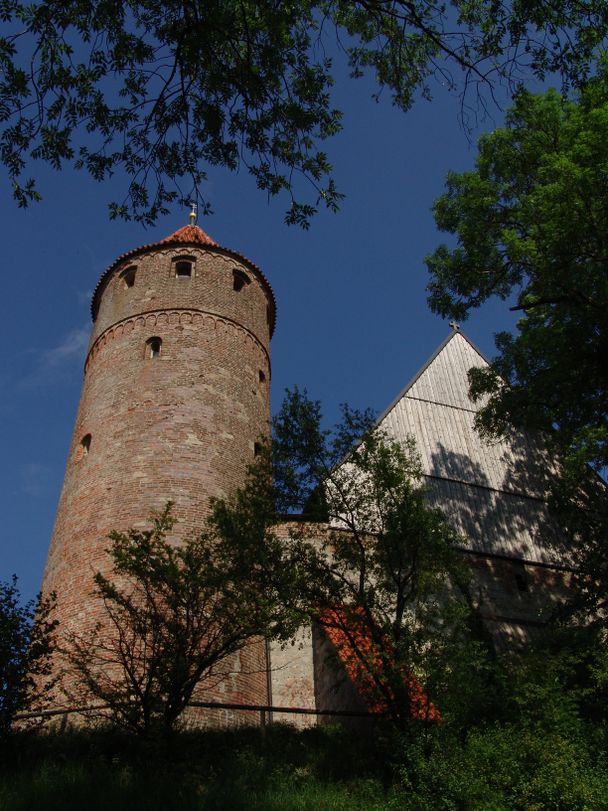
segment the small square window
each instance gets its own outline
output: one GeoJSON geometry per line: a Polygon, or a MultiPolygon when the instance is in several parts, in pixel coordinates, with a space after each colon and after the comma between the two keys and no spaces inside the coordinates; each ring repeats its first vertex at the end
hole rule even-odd
{"type": "Polygon", "coordinates": [[[192,273],[193,264],[191,261],[181,260],[175,263],[175,274],[176,278],[192,278],[192,273]]]}
{"type": "Polygon", "coordinates": [[[522,572],[516,572],[515,576],[515,580],[517,587],[518,591],[522,593],[528,592],[529,588],[525,570],[520,571],[522,572]]]}
{"type": "Polygon", "coordinates": [[[247,285],[250,284],[250,278],[242,271],[238,269],[233,269],[233,287],[234,291],[239,292],[247,285]]]}

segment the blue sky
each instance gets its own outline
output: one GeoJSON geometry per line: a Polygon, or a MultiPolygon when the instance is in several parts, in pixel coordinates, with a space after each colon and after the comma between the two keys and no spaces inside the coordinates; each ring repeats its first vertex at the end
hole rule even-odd
{"type": "MultiPolygon", "coordinates": [[[[371,83],[339,83],[335,101],[344,111],[344,132],[327,145],[339,189],[347,195],[339,214],[321,213],[307,232],[282,224],[286,200],[267,201],[245,171],[237,175],[214,170],[206,187],[215,213],[198,223],[222,245],[243,253],[262,268],[274,289],[278,303],[278,323],[272,346],[272,407],[277,410],[285,388],[297,384],[323,403],[325,415],[333,422],[341,402],[382,411],[448,334],[448,324],[428,311],[425,290],[427,277],[423,259],[443,238],[435,228],[430,206],[441,192],[448,171],[472,168],[477,136],[501,122],[500,110],[473,133],[472,144],[458,123],[459,99],[438,89],[434,102],[419,101],[407,115],[393,108],[388,97],[378,105],[371,100],[371,83]]],[[[8,185],[2,175],[3,262],[0,331],[0,491],[2,499],[2,538],[0,542],[0,580],[18,574],[23,595],[31,597],[39,589],[82,381],[82,366],[90,328],[89,299],[99,276],[121,252],[164,237],[187,222],[187,211],[178,207],[152,229],[107,219],[107,202],[118,195],[123,178],[116,176],[110,189],[70,170],[55,172],[40,165],[36,172],[45,201],[24,211],[13,206],[8,185]]],[[[490,303],[463,325],[464,332],[490,357],[493,352],[493,334],[515,323],[506,303],[490,303]]]]}

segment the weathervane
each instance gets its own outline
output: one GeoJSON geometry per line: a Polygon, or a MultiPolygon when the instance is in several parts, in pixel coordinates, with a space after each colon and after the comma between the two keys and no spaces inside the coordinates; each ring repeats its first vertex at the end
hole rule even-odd
{"type": "Polygon", "coordinates": [[[458,332],[460,329],[460,325],[455,321],[451,321],[450,323],[449,321],[449,325],[454,331],[458,332]]]}
{"type": "Polygon", "coordinates": [[[189,214],[189,221],[191,225],[192,225],[196,224],[197,218],[197,205],[194,201],[190,203],[191,207],[191,210],[189,214]]]}

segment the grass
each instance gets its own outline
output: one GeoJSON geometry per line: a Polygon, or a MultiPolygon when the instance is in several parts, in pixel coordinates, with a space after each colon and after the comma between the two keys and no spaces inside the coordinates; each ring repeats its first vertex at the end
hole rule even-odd
{"type": "Polygon", "coordinates": [[[367,741],[339,729],[313,729],[300,732],[285,726],[272,725],[262,740],[259,728],[178,734],[170,743],[146,742],[103,730],[16,736],[1,752],[0,781],[0,810],[5,811],[71,811],[75,809],[90,811],[144,811],[179,809],[183,811],[201,811],[210,809],[260,811],[374,811],[384,809],[395,797],[389,753],[380,740],[367,741]]]}
{"type": "Polygon", "coordinates": [[[581,724],[563,729],[553,724],[507,723],[474,727],[463,737],[444,727],[415,728],[409,736],[358,735],[339,728],[316,728],[299,732],[287,726],[271,725],[262,738],[260,728],[178,733],[170,742],[146,741],[108,730],[87,730],[33,735],[20,732],[0,746],[0,811],[196,811],[450,811],[605,811],[608,807],[608,750],[604,726],[581,724]]]}

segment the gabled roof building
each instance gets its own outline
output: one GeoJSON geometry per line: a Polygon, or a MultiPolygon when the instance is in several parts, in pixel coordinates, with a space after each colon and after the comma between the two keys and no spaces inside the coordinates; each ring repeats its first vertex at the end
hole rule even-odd
{"type": "MultiPolygon", "coordinates": [[[[429,503],[443,511],[449,523],[464,537],[463,553],[470,556],[481,614],[498,647],[509,641],[525,643],[544,623],[548,612],[564,593],[569,570],[560,541],[560,532],[549,513],[547,499],[550,482],[557,470],[540,437],[516,429],[499,441],[484,441],[475,429],[475,417],[481,406],[469,396],[468,370],[489,364],[482,354],[457,327],[379,418],[378,426],[399,441],[413,435],[420,453],[429,503]]],[[[329,639],[302,631],[299,652],[274,650],[272,662],[273,704],[280,706],[294,705],[341,709],[364,707],[352,688],[338,685],[335,668],[325,667],[329,639]]],[[[344,661],[344,673],[349,673],[348,663],[344,661]]],[[[332,652],[341,658],[339,646],[332,652]]]]}

